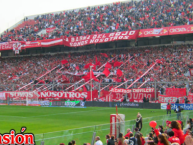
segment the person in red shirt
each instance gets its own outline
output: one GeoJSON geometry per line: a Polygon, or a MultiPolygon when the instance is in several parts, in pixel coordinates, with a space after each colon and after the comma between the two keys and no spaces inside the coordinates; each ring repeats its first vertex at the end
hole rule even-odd
{"type": "Polygon", "coordinates": [[[171,105],[172,104],[168,103],[166,108],[167,112],[167,116],[169,112],[170,116],[171,116],[171,105]]]}
{"type": "Polygon", "coordinates": [[[128,128],[127,130],[127,134],[123,137],[127,138],[126,137],[130,138],[130,133],[132,133],[130,128],[128,128]]]}
{"type": "Polygon", "coordinates": [[[175,132],[171,131],[167,133],[169,137],[168,140],[170,143],[176,143],[180,144],[180,142],[179,138],[174,136],[174,133],[175,132]]]}
{"type": "Polygon", "coordinates": [[[165,135],[161,134],[159,134],[158,137],[158,144],[156,145],[169,145],[169,143],[165,135]]]}
{"type": "Polygon", "coordinates": [[[138,133],[140,134],[141,144],[141,145],[145,145],[145,138],[144,138],[142,133],[138,133]]]}
{"type": "Polygon", "coordinates": [[[171,124],[171,128],[174,133],[174,136],[179,138],[180,140],[180,144],[183,144],[185,139],[184,136],[184,134],[182,130],[181,131],[181,126],[179,122],[175,121],[172,121],[171,124]]]}

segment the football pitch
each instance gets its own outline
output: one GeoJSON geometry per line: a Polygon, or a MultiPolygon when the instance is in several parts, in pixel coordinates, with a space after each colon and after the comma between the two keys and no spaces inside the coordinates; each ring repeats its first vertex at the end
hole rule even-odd
{"type": "MultiPolygon", "coordinates": [[[[0,133],[6,133],[10,131],[10,129],[15,129],[18,134],[20,131],[21,127],[25,126],[27,129],[25,133],[34,133],[35,135],[36,144],[40,145],[43,140],[45,143],[45,145],[58,144],[62,142],[66,144],[73,139],[76,140],[77,144],[80,145],[87,142],[91,143],[92,137],[94,132],[101,137],[102,141],[105,141],[105,135],[110,133],[110,114],[116,114],[116,108],[100,107],[78,108],[52,107],[42,107],[20,106],[0,106],[0,133]]],[[[157,120],[158,124],[162,124],[164,120],[169,119],[176,120],[176,115],[173,111],[171,117],[162,115],[166,115],[166,111],[159,109],[140,109],[122,108],[118,108],[119,114],[125,114],[125,120],[132,120],[125,122],[125,128],[132,128],[135,124],[135,120],[138,112],[142,113],[143,121],[143,127],[142,132],[146,135],[151,129],[148,124],[152,120],[157,120]]],[[[182,112],[186,114],[186,111],[182,112]]]]}

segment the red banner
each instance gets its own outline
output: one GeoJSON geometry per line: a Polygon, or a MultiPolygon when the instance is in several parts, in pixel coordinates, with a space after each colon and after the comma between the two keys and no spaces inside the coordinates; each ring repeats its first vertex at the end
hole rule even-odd
{"type": "MultiPolygon", "coordinates": [[[[112,92],[111,93],[108,91],[101,91],[100,97],[102,97],[107,101],[122,101],[124,96],[125,95],[127,94],[129,101],[130,102],[143,102],[143,98],[146,97],[146,98],[148,97],[151,102],[152,99],[153,101],[155,97],[155,93],[154,88],[145,88],[141,89],[141,88],[139,89],[131,89],[133,90],[129,89],[111,89],[112,92]]],[[[157,94],[158,96],[158,93],[157,94]]]]}
{"type": "Polygon", "coordinates": [[[46,33],[50,33],[54,31],[56,28],[57,27],[53,27],[51,28],[46,28],[46,33]]]}
{"type": "Polygon", "coordinates": [[[12,44],[8,42],[3,42],[5,43],[0,43],[0,51],[5,50],[12,50],[13,48],[13,44],[12,44]]]}
{"type": "Polygon", "coordinates": [[[159,93],[158,100],[159,98],[159,103],[169,103],[167,102],[171,103],[175,103],[177,101],[177,97],[179,99],[179,103],[184,103],[184,97],[171,96],[165,95],[160,95],[159,93]]]}
{"type": "Polygon", "coordinates": [[[191,104],[193,104],[193,93],[189,92],[188,96],[187,97],[191,104]]]}
{"type": "Polygon", "coordinates": [[[73,47],[83,46],[86,45],[102,43],[110,42],[120,40],[126,40],[137,39],[139,31],[140,30],[135,30],[133,31],[116,32],[112,33],[98,34],[93,35],[81,36],[80,36],[68,38],[64,38],[64,46],[73,47]]]}
{"type": "Polygon", "coordinates": [[[140,38],[144,37],[148,37],[163,36],[168,35],[168,27],[162,27],[164,28],[160,28],[148,29],[141,29],[139,32],[138,38],[139,37],[140,38]]]}
{"type": "Polygon", "coordinates": [[[168,96],[181,97],[186,96],[186,88],[166,88],[166,95],[168,96]]]}
{"type": "Polygon", "coordinates": [[[171,35],[184,34],[193,33],[193,25],[183,25],[181,26],[177,26],[169,27],[169,34],[167,35],[171,35]]]}
{"type": "MultiPolygon", "coordinates": [[[[5,96],[7,99],[7,97],[11,98],[20,99],[26,99],[27,96],[30,99],[47,99],[51,98],[60,99],[68,99],[72,100],[76,99],[79,100],[83,100],[85,97],[87,101],[91,100],[91,93],[90,91],[84,92],[65,92],[59,91],[61,92],[52,91],[36,92],[26,92],[28,91],[24,92],[17,91],[13,92],[5,92],[5,96]]],[[[93,99],[98,98],[98,92],[97,90],[93,90],[92,93],[92,100],[95,100],[93,99]]]]}
{"type": "MultiPolygon", "coordinates": [[[[53,46],[62,45],[70,47],[75,47],[87,45],[92,44],[104,43],[109,42],[121,40],[129,40],[146,37],[151,37],[160,36],[171,35],[184,34],[193,33],[193,25],[185,25],[181,26],[176,26],[159,28],[147,29],[136,30],[130,31],[118,32],[101,34],[89,35],[85,36],[69,37],[62,39],[58,38],[54,39],[50,39],[34,41],[21,42],[26,44],[22,45],[22,49],[28,48],[45,47],[49,47],[53,46]]],[[[5,43],[0,43],[0,51],[5,50],[13,50],[13,43],[16,43],[14,42],[3,42],[5,43]]],[[[51,28],[47,28],[46,30],[48,34],[49,33],[55,30],[55,27],[51,28]]]]}

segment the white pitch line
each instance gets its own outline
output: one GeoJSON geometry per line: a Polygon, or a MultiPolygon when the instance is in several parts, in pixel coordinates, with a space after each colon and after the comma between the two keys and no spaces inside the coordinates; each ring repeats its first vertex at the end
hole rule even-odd
{"type": "MultiPolygon", "coordinates": [[[[4,115],[0,115],[0,116],[5,117],[17,117],[21,118],[25,118],[27,117],[19,116],[10,116],[4,115]]],[[[1,122],[1,118],[0,120],[1,122]]]]}

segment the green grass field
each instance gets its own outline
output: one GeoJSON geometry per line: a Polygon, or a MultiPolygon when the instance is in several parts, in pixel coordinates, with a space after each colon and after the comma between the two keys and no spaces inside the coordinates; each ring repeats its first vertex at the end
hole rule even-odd
{"type": "MultiPolygon", "coordinates": [[[[97,135],[101,136],[102,140],[105,141],[105,135],[109,133],[110,129],[109,130],[110,125],[108,124],[110,121],[110,114],[115,114],[115,108],[94,107],[84,108],[75,108],[53,107],[41,107],[19,106],[0,106],[0,133],[4,133],[9,131],[11,129],[15,129],[18,133],[23,125],[27,127],[26,132],[35,133],[36,144],[39,145],[43,139],[46,145],[57,145],[62,142],[66,143],[73,139],[77,140],[77,145],[81,145],[85,142],[91,142],[92,137],[94,130],[97,135]],[[105,125],[99,125],[103,123],[105,125]]],[[[122,108],[118,108],[119,114],[125,114],[127,120],[133,120],[125,122],[125,129],[129,127],[132,128],[133,125],[135,125],[134,119],[135,119],[138,112],[142,113],[143,119],[143,127],[142,131],[144,134],[148,133],[150,129],[148,123],[152,120],[157,120],[158,124],[162,124],[164,119],[165,120],[169,118],[161,116],[166,114],[165,110],[138,109],[122,108]]],[[[173,113],[174,115],[171,119],[175,120],[177,116],[173,113]]]]}

